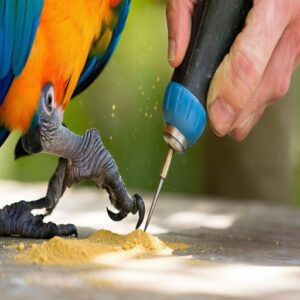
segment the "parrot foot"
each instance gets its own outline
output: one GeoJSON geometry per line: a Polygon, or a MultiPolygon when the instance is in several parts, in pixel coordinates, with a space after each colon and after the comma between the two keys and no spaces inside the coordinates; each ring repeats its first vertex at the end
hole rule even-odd
{"type": "Polygon", "coordinates": [[[70,236],[75,235],[77,238],[77,230],[75,226],[71,224],[63,225],[57,225],[53,222],[43,223],[44,215],[33,215],[31,211],[35,209],[43,208],[45,202],[44,198],[39,200],[29,202],[23,201],[6,206],[2,209],[0,209],[0,236],[11,236],[16,235],[29,238],[37,238],[46,239],[51,238],[55,236],[70,236]]]}
{"type": "Polygon", "coordinates": [[[132,197],[128,194],[124,183],[121,177],[116,163],[109,152],[105,147],[97,130],[93,129],[88,130],[84,135],[77,135],[71,131],[62,124],[62,107],[57,107],[54,98],[53,85],[47,84],[43,89],[39,113],[38,126],[30,128],[27,133],[22,136],[22,146],[26,153],[34,153],[43,152],[61,157],[60,163],[55,174],[50,181],[47,194],[43,201],[50,203],[46,207],[48,215],[50,214],[67,187],[71,187],[73,183],[76,183],[82,180],[91,180],[95,182],[97,187],[103,188],[108,192],[111,203],[119,212],[117,215],[111,212],[108,214],[116,221],[123,219],[130,213],[134,214],[139,213],[139,218],[137,224],[137,228],[141,225],[145,212],[145,208],[143,200],[140,196],[136,195],[132,197]]]}
{"type": "Polygon", "coordinates": [[[144,219],[145,211],[145,207],[143,199],[137,194],[132,197],[128,194],[124,183],[121,177],[116,163],[104,145],[97,130],[95,129],[90,129],[82,137],[80,144],[76,145],[78,150],[78,158],[69,162],[67,173],[67,185],[70,186],[75,182],[82,180],[91,180],[95,182],[97,186],[107,190],[111,204],[120,212],[116,214],[108,210],[108,213],[111,219],[115,221],[119,221],[125,218],[130,213],[135,214],[138,212],[139,217],[136,228],[139,228],[144,219]]]}

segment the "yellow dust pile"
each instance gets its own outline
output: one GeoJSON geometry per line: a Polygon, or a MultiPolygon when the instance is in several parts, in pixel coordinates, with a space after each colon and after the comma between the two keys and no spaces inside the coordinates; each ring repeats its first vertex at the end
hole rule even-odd
{"type": "Polygon", "coordinates": [[[74,265],[90,263],[105,255],[114,254],[119,256],[125,253],[130,253],[132,257],[136,257],[140,258],[158,255],[171,254],[173,250],[188,248],[187,244],[165,243],[156,237],[141,230],[137,230],[125,235],[118,234],[105,230],[98,230],[89,237],[85,239],[66,239],[58,237],[55,237],[48,241],[41,244],[34,244],[27,250],[23,251],[15,258],[19,261],[27,263],[32,263],[50,265],[74,265]]]}

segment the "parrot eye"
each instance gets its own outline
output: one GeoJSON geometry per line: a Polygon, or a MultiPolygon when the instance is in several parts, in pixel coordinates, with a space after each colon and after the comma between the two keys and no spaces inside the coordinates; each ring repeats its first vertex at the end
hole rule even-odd
{"type": "Polygon", "coordinates": [[[50,86],[48,90],[47,90],[44,98],[45,104],[45,106],[48,112],[51,113],[53,109],[54,101],[54,90],[52,86],[50,86]]]}

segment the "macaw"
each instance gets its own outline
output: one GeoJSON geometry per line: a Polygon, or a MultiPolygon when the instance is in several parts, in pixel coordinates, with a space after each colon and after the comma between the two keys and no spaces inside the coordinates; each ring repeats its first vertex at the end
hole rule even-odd
{"type": "Polygon", "coordinates": [[[131,197],[127,192],[115,162],[110,154],[104,146],[97,129],[90,129],[82,136],[77,135],[69,130],[63,123],[63,116],[72,98],[87,88],[101,72],[113,54],[125,25],[130,6],[131,0],[0,0],[0,148],[12,130],[22,130],[22,135],[15,149],[15,158],[30,154],[45,152],[59,157],[57,168],[49,183],[46,196],[39,200],[27,202],[23,201],[6,206],[0,212],[0,235],[20,235],[25,237],[44,238],[77,234],[76,228],[73,224],[61,225],[42,222],[45,216],[51,214],[66,188],[79,181],[89,179],[107,191],[112,204],[119,212],[108,211],[109,216],[116,221],[122,220],[130,213],[139,213],[138,228],[143,221],[145,209],[143,199],[137,194],[131,197]],[[46,208],[45,215],[33,215],[31,209],[46,208]]]}

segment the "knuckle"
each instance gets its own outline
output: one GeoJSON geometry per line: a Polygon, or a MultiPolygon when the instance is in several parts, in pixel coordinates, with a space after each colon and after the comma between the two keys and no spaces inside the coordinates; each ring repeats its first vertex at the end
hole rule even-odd
{"type": "Polygon", "coordinates": [[[290,85],[290,76],[283,76],[277,80],[274,85],[274,92],[273,97],[278,99],[286,95],[289,89],[290,85]]]}
{"type": "Polygon", "coordinates": [[[255,91],[258,84],[260,80],[259,63],[255,56],[246,47],[242,45],[242,41],[238,38],[233,48],[232,59],[232,79],[234,83],[238,85],[238,87],[242,89],[248,93],[252,93],[255,91]]]}

